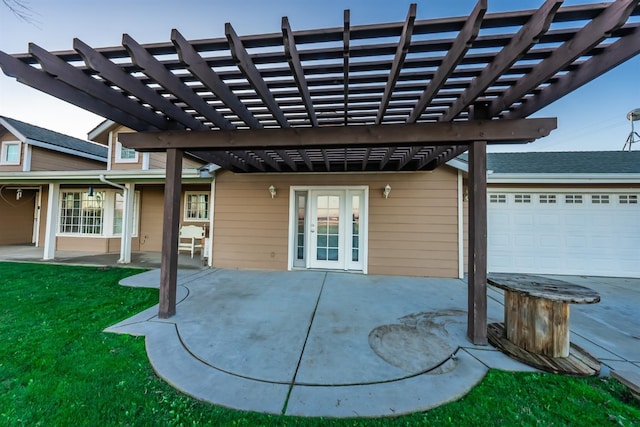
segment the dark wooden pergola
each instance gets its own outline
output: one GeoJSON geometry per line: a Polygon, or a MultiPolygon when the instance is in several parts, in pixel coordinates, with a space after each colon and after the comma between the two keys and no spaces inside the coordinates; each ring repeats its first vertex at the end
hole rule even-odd
{"type": "Polygon", "coordinates": [[[32,43],[27,54],[9,55],[0,51],[0,68],[23,83],[138,131],[121,137],[123,144],[141,151],[167,151],[167,169],[159,317],[170,317],[175,313],[180,180],[184,152],[237,173],[268,172],[431,171],[469,149],[469,311],[468,336],[473,343],[486,344],[486,143],[527,142],[546,135],[557,126],[555,119],[526,119],[533,113],[640,53],[640,29],[638,0],[618,0],[614,2],[562,7],[562,0],[546,0],[539,9],[487,14],[487,0],[480,0],[468,16],[416,21],[416,5],[411,6],[404,22],[351,26],[349,10],[344,12],[344,26],[292,32],[288,18],[283,18],[280,32],[239,37],[228,22],[224,38],[186,40],[177,29],[172,31],[170,42],[142,45],[125,33],[120,47],[94,48],[74,38],[72,51],[50,52],[32,43]]]}

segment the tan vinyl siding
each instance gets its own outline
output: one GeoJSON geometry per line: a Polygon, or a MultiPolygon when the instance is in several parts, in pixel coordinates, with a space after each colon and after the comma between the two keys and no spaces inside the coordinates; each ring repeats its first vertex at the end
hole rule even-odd
{"type": "MultiPolygon", "coordinates": [[[[151,152],[149,155],[149,169],[165,169],[166,163],[166,153],[162,153],[151,152]]],[[[182,167],[184,169],[194,168],[198,168],[202,166],[203,162],[199,162],[187,157],[184,157],[182,167]]]]}
{"type": "Polygon", "coordinates": [[[106,168],[106,163],[83,158],[38,147],[32,147],[31,167],[31,171],[59,171],[82,170],[98,170],[106,168]]]}
{"type": "Polygon", "coordinates": [[[23,190],[23,194],[20,200],[15,200],[15,194],[16,190],[0,186],[1,195],[0,200],[0,245],[21,244],[28,244],[32,243],[35,202],[37,191],[33,190],[23,190]]]}
{"type": "MultiPolygon", "coordinates": [[[[101,237],[79,236],[58,236],[56,239],[56,249],[62,251],[90,252],[95,253],[120,253],[120,237],[101,237]]],[[[139,251],[139,238],[132,238],[132,251],[139,251]]]]}
{"type": "Polygon", "coordinates": [[[287,269],[288,239],[289,191],[291,186],[369,186],[369,256],[368,273],[375,274],[458,277],[457,221],[457,173],[449,168],[441,168],[433,172],[362,174],[235,174],[228,172],[219,173],[216,178],[215,224],[213,265],[217,267],[283,270],[287,269]],[[388,183],[392,189],[390,197],[386,200],[382,196],[383,189],[388,183]],[[267,189],[272,184],[277,188],[277,197],[272,200],[267,189]]]}
{"type": "MultiPolygon", "coordinates": [[[[108,242],[107,243],[107,251],[110,253],[119,253],[121,246],[121,239],[118,237],[110,237],[112,238],[107,238],[108,242]]],[[[132,237],[131,242],[131,251],[139,251],[139,238],[135,237],[132,237]]]]}
{"type": "Polygon", "coordinates": [[[166,153],[159,153],[151,152],[153,153],[149,153],[149,169],[165,169],[166,165],[166,153]]]}
{"type": "Polygon", "coordinates": [[[58,236],[56,240],[56,250],[65,251],[89,252],[100,253],[108,253],[109,238],[93,237],[58,236]]]}
{"type": "Polygon", "coordinates": [[[0,172],[18,172],[22,171],[23,166],[22,165],[22,157],[21,159],[21,164],[17,165],[0,165],[0,172]]]}
{"type": "Polygon", "coordinates": [[[157,186],[140,186],[135,188],[140,191],[140,217],[139,236],[140,242],[139,246],[141,251],[146,251],[157,252],[161,251],[163,228],[162,222],[163,218],[163,187],[157,186]]]}

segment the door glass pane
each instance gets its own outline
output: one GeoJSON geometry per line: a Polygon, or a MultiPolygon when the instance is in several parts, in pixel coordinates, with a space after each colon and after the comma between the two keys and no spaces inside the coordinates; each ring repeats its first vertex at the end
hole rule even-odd
{"type": "Polygon", "coordinates": [[[306,226],[305,221],[306,215],[307,191],[299,191],[295,193],[295,199],[297,216],[296,231],[296,246],[294,262],[294,266],[301,267],[305,267],[305,232],[306,226]]]}
{"type": "Polygon", "coordinates": [[[359,261],[359,243],[360,235],[359,237],[360,221],[360,196],[354,195],[352,198],[352,261],[359,261]]]}
{"type": "Polygon", "coordinates": [[[339,257],[339,214],[340,196],[317,196],[317,239],[316,243],[317,249],[317,260],[321,260],[338,261],[339,257]]]}

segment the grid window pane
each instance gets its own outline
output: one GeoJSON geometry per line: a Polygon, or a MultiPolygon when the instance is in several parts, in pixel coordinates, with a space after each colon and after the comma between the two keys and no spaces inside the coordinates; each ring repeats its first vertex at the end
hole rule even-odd
{"type": "Polygon", "coordinates": [[[114,212],[113,227],[113,234],[121,234],[122,232],[123,211],[124,199],[123,195],[119,193],[116,193],[115,198],[114,212]]]}
{"type": "Polygon", "coordinates": [[[19,162],[20,146],[17,144],[11,144],[7,145],[6,153],[6,157],[5,161],[8,163],[15,163],[19,162]]]}
{"type": "Polygon", "coordinates": [[[104,193],[96,192],[92,195],[86,192],[63,192],[61,197],[60,218],[60,227],[59,229],[61,233],[70,233],[100,235],[102,234],[104,193]]]}
{"type": "Polygon", "coordinates": [[[209,206],[209,195],[206,193],[190,193],[185,196],[185,220],[208,220],[209,206]]]}
{"type": "Polygon", "coordinates": [[[135,149],[128,148],[124,147],[121,147],[120,154],[120,159],[135,159],[136,157],[136,153],[135,149]]]}

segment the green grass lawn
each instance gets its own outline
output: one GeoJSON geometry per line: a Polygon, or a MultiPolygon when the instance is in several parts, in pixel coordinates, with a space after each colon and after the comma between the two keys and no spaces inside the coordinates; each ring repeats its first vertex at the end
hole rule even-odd
{"type": "Polygon", "coordinates": [[[340,426],[475,425],[574,425],[578,426],[615,425],[631,426],[640,425],[640,404],[632,399],[627,389],[615,380],[608,378],[577,379],[549,374],[490,372],[483,381],[462,399],[427,412],[389,419],[310,419],[268,415],[231,410],[199,402],[174,390],[154,374],[145,353],[144,338],[104,333],[103,329],[156,303],[158,290],[126,288],[117,284],[120,279],[142,271],[133,269],[44,265],[0,262],[0,425],[186,425],[335,425],[340,426]]]}

